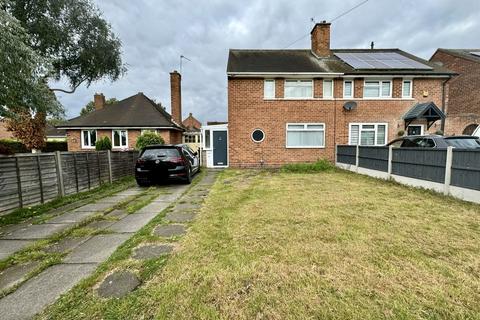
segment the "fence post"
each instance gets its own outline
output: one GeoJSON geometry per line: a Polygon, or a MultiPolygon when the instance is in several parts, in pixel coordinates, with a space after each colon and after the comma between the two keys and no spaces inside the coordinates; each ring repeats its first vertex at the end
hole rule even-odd
{"type": "Polygon", "coordinates": [[[89,156],[89,152],[87,152],[86,155],[86,165],[87,173],[88,185],[88,189],[91,190],[91,183],[90,179],[91,179],[90,173],[89,156]]]}
{"type": "Polygon", "coordinates": [[[79,192],[79,188],[78,175],[77,163],[76,154],[77,153],[73,152],[74,165],[75,177],[76,187],[77,193],[79,192]]]}
{"type": "Polygon", "coordinates": [[[358,174],[359,169],[358,171],[359,165],[359,146],[357,143],[356,148],[356,171],[358,174]]]}
{"type": "Polygon", "coordinates": [[[388,175],[388,179],[391,179],[392,169],[393,150],[393,146],[391,145],[389,146],[388,161],[388,169],[387,171],[388,175]]]}
{"type": "Polygon", "coordinates": [[[23,201],[22,188],[21,181],[20,170],[18,162],[18,156],[16,157],[15,158],[16,171],[17,179],[17,183],[19,202],[19,207],[22,208],[23,206],[23,201]]]}
{"type": "Polygon", "coordinates": [[[98,176],[98,180],[99,186],[102,185],[101,176],[100,159],[100,153],[98,150],[96,153],[97,160],[98,176]]]}
{"type": "Polygon", "coordinates": [[[108,167],[109,175],[109,180],[111,184],[113,182],[112,169],[111,152],[111,150],[107,150],[108,167]]]}
{"type": "Polygon", "coordinates": [[[58,192],[61,197],[65,196],[65,192],[63,176],[63,172],[61,160],[61,155],[60,151],[56,151],[55,153],[56,165],[57,174],[58,192]]]}
{"type": "Polygon", "coordinates": [[[37,153],[36,159],[37,165],[37,170],[39,181],[40,193],[41,203],[44,203],[44,191],[42,177],[41,170],[40,157],[37,153]]]}
{"type": "Polygon", "coordinates": [[[334,162],[335,160],[334,166],[338,165],[337,164],[337,160],[338,148],[338,144],[336,144],[335,147],[335,158],[334,162]]]}
{"type": "Polygon", "coordinates": [[[448,195],[450,191],[449,189],[451,181],[451,171],[453,156],[453,148],[454,147],[451,146],[447,147],[446,162],[445,170],[444,189],[444,194],[448,195]]]}

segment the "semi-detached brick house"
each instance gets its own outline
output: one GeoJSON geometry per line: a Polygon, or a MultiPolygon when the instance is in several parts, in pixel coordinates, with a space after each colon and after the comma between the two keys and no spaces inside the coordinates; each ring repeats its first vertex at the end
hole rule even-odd
{"type": "Polygon", "coordinates": [[[446,111],[447,117],[445,129],[445,133],[450,135],[467,134],[480,134],[480,49],[445,49],[439,48],[430,59],[431,62],[437,63],[457,73],[448,83],[448,105],[446,111]]]}
{"type": "Polygon", "coordinates": [[[95,111],[83,116],[76,117],[57,127],[67,130],[68,151],[86,151],[94,149],[97,140],[106,136],[112,141],[112,150],[129,150],[135,147],[137,137],[145,131],[154,131],[160,135],[167,144],[177,144],[182,142],[182,134],[184,130],[181,120],[181,75],[175,71],[170,74],[171,88],[171,101],[172,115],[165,111],[163,107],[157,104],[142,93],[137,94],[110,105],[105,105],[105,98],[103,94],[95,94],[94,99],[95,111]]]}
{"type": "Polygon", "coordinates": [[[441,129],[442,111],[446,103],[443,92],[445,83],[454,74],[447,69],[397,49],[330,49],[330,23],[323,22],[315,25],[311,32],[311,50],[230,50],[227,69],[228,83],[229,165],[234,167],[277,166],[287,163],[315,161],[320,158],[334,159],[335,144],[383,145],[403,131],[410,134],[433,132],[441,129]],[[413,118],[406,117],[413,114],[413,118]]]}

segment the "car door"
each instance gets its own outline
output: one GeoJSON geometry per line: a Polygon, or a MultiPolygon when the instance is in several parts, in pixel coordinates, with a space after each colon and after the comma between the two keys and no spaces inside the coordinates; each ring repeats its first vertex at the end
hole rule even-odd
{"type": "Polygon", "coordinates": [[[199,167],[199,163],[198,158],[191,150],[188,146],[184,146],[183,149],[184,153],[186,157],[190,163],[191,168],[193,173],[197,172],[199,167]]]}

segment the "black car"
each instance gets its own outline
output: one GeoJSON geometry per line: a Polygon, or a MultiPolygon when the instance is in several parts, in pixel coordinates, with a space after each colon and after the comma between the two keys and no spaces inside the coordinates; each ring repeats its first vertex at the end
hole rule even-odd
{"type": "Polygon", "coordinates": [[[147,186],[151,184],[165,181],[171,179],[180,180],[186,183],[191,183],[193,175],[200,171],[200,165],[198,153],[194,151],[186,145],[181,144],[179,145],[154,145],[148,146],[142,149],[136,163],[135,170],[135,177],[138,185],[143,186],[147,186]]]}
{"type": "Polygon", "coordinates": [[[396,139],[387,144],[387,146],[390,146],[403,148],[407,147],[412,148],[446,148],[450,146],[455,148],[468,149],[480,149],[480,141],[478,137],[474,136],[451,136],[447,137],[438,135],[415,135],[411,136],[407,136],[396,139]]]}

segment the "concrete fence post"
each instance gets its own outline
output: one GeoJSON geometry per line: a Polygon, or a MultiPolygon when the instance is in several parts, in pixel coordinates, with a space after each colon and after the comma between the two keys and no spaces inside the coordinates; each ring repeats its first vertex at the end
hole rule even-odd
{"type": "Polygon", "coordinates": [[[57,174],[58,194],[63,197],[64,195],[65,197],[65,190],[64,185],[63,172],[61,159],[61,155],[60,151],[56,151],[55,153],[56,167],[57,174]]]}
{"type": "Polygon", "coordinates": [[[338,144],[335,145],[335,150],[334,161],[335,161],[334,165],[336,166],[338,161],[337,162],[338,157],[337,159],[338,151],[338,144]]]}
{"type": "Polygon", "coordinates": [[[356,146],[356,170],[357,174],[359,170],[359,152],[360,148],[358,144],[356,146]]]}
{"type": "Polygon", "coordinates": [[[388,167],[387,171],[388,175],[388,179],[391,179],[392,169],[393,150],[393,146],[391,145],[389,146],[388,161],[388,167]]]}
{"type": "Polygon", "coordinates": [[[107,150],[108,167],[109,177],[109,182],[111,183],[113,182],[112,169],[111,152],[111,150],[107,150]]]}
{"type": "Polygon", "coordinates": [[[447,147],[446,162],[445,170],[444,189],[444,194],[448,195],[450,193],[451,175],[452,164],[453,156],[453,148],[454,147],[451,146],[447,147]]]}

